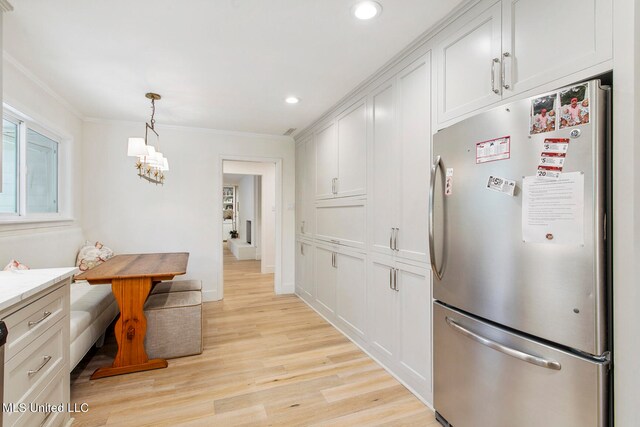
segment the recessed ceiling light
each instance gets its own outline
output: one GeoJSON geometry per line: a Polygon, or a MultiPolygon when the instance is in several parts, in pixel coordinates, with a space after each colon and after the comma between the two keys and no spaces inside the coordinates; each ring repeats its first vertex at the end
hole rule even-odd
{"type": "Polygon", "coordinates": [[[352,12],[355,17],[361,20],[367,20],[371,19],[375,17],[381,13],[382,9],[381,5],[377,2],[373,1],[363,1],[358,3],[352,8],[352,12]]]}
{"type": "Polygon", "coordinates": [[[285,102],[289,104],[295,104],[299,103],[300,99],[296,97],[292,96],[285,98],[285,102]]]}

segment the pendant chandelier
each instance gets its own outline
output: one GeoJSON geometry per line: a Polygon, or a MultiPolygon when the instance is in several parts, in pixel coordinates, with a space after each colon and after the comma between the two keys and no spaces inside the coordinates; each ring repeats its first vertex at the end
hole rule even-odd
{"type": "Polygon", "coordinates": [[[161,152],[156,151],[156,147],[149,143],[149,138],[155,136],[155,142],[159,141],[159,135],[155,128],[155,101],[160,100],[161,96],[155,93],[146,93],[146,98],[150,99],[152,112],[150,122],[146,122],[145,134],[145,138],[135,137],[128,138],[128,156],[137,158],[135,166],[139,177],[146,180],[151,183],[160,184],[164,184],[165,177],[164,173],[169,170],[168,161],[161,152]]]}

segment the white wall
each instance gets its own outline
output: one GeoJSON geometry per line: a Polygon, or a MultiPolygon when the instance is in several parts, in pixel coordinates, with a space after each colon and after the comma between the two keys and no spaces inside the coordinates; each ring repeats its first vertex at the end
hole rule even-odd
{"type": "Polygon", "coordinates": [[[636,172],[640,161],[640,69],[640,6],[636,0],[614,1],[614,21],[613,148],[613,215],[613,229],[614,317],[614,375],[615,425],[622,427],[640,425],[640,412],[637,407],[640,388],[640,290],[640,173],[636,172]]]}
{"type": "Polygon", "coordinates": [[[226,173],[258,175],[261,176],[261,202],[259,232],[260,230],[259,239],[256,243],[260,250],[259,252],[261,259],[261,269],[262,273],[273,273],[275,269],[275,235],[276,214],[275,209],[276,200],[275,177],[275,165],[272,163],[265,163],[238,161],[224,161],[224,172],[226,173]]]}
{"type": "Polygon", "coordinates": [[[254,201],[255,198],[254,175],[245,175],[240,181],[238,187],[239,222],[237,226],[241,240],[247,242],[246,221],[252,221],[252,245],[256,247],[255,231],[256,221],[254,201]]]}
{"type": "Polygon", "coordinates": [[[83,199],[85,235],[91,240],[100,240],[120,253],[186,251],[190,253],[187,275],[182,277],[202,279],[205,300],[219,299],[221,287],[218,281],[222,257],[221,160],[223,156],[247,156],[282,159],[282,240],[281,255],[282,263],[281,280],[283,289],[292,290],[294,281],[294,211],[283,207],[294,204],[294,144],[292,138],[263,136],[181,127],[157,126],[160,136],[159,150],[168,158],[170,166],[164,186],[156,186],[137,177],[133,159],[126,156],[127,137],[143,135],[145,123],[86,121],[83,136],[85,142],[82,160],[85,169],[83,199]]]}
{"type": "Polygon", "coordinates": [[[74,265],[77,252],[83,241],[81,228],[82,208],[80,199],[82,183],[81,143],[83,122],[79,116],[60,98],[17,62],[5,54],[3,60],[3,97],[4,103],[30,118],[51,132],[62,138],[59,149],[59,175],[61,191],[59,201],[62,217],[69,220],[51,223],[0,224],[0,268],[7,264],[12,257],[34,268],[69,266],[74,265]]]}

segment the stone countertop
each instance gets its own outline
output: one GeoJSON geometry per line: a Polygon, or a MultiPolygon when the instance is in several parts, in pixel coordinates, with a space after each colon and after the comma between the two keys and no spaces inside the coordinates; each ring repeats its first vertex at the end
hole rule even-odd
{"type": "Polygon", "coordinates": [[[40,292],[57,283],[74,275],[79,269],[75,267],[35,269],[26,270],[0,271],[0,312],[40,292]]]}

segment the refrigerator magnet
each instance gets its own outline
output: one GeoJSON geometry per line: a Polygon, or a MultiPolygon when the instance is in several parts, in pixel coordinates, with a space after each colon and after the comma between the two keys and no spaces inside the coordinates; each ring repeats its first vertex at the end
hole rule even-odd
{"type": "Polygon", "coordinates": [[[453,176],[454,171],[453,168],[447,168],[446,171],[445,186],[445,190],[444,192],[445,196],[449,196],[452,194],[453,176]]]}
{"type": "Polygon", "coordinates": [[[505,136],[503,137],[476,143],[476,164],[485,163],[500,160],[506,160],[510,158],[510,136],[505,136]]]}
{"type": "Polygon", "coordinates": [[[559,92],[560,100],[560,129],[589,123],[589,87],[589,83],[583,83],[559,92]]]}
{"type": "Polygon", "coordinates": [[[508,195],[510,196],[514,196],[515,189],[516,185],[515,181],[493,176],[490,176],[486,187],[487,189],[508,195]]]}
{"type": "Polygon", "coordinates": [[[530,120],[530,135],[554,131],[556,130],[556,114],[557,94],[552,94],[532,99],[531,103],[530,120]]]}

